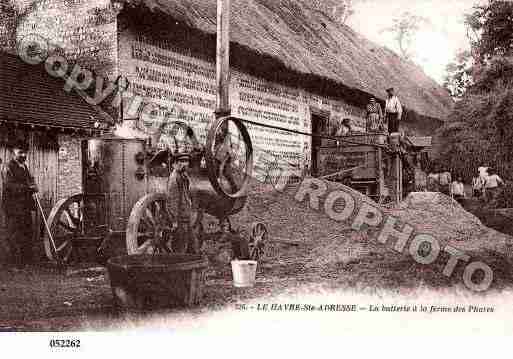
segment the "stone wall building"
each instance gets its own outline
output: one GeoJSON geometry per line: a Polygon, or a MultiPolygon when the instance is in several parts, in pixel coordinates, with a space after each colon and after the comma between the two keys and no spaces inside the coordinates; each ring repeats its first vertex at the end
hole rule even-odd
{"type": "MultiPolygon", "coordinates": [[[[394,53],[367,40],[347,27],[337,22],[306,0],[232,0],[231,57],[231,93],[232,115],[253,121],[305,132],[328,127],[344,118],[350,118],[357,129],[364,127],[365,106],[371,96],[384,103],[385,88],[394,87],[406,108],[402,129],[410,135],[428,136],[443,123],[452,106],[452,100],[444,89],[423,73],[419,67],[400,58],[394,53]]],[[[92,70],[94,80],[86,90],[91,93],[106,86],[107,81],[99,82],[99,78],[112,81],[127,79],[128,87],[124,93],[123,107],[110,99],[98,104],[115,118],[127,118],[127,109],[134,104],[134,95],[142,98],[134,113],[139,117],[146,107],[170,120],[180,120],[191,124],[203,139],[208,125],[214,117],[216,91],[215,86],[216,1],[182,0],[153,1],[147,0],[42,0],[38,1],[2,0],[5,6],[9,5],[15,20],[2,20],[0,43],[4,50],[15,53],[32,37],[43,43],[49,54],[60,55],[70,64],[79,64],[83,70],[92,70]]],[[[310,168],[312,159],[311,137],[272,129],[250,126],[254,147],[264,149],[291,163],[310,168]]],[[[72,153],[79,150],[75,144],[65,152],[72,153]]]]}

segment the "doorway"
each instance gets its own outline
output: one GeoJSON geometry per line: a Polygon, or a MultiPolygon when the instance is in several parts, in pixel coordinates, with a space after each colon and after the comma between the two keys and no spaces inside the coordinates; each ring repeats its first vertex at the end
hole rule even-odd
{"type": "Polygon", "coordinates": [[[328,115],[312,111],[311,119],[312,133],[313,135],[311,141],[311,176],[315,177],[319,176],[319,156],[320,148],[322,144],[322,139],[317,135],[322,135],[326,134],[327,124],[328,115]]]}

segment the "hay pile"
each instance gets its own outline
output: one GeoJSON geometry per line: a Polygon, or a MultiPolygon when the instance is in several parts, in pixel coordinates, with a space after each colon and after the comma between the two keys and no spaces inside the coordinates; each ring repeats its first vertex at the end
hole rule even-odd
{"type": "Polygon", "coordinates": [[[469,239],[474,234],[480,232],[483,228],[481,221],[472,214],[466,211],[459,203],[448,196],[435,192],[415,192],[409,194],[404,201],[395,208],[388,210],[389,213],[398,217],[412,225],[419,231],[438,236],[438,240],[448,240],[452,239],[461,241],[469,239]]]}
{"type": "MultiPolygon", "coordinates": [[[[353,231],[350,227],[350,222],[337,222],[329,218],[322,208],[323,203],[321,200],[321,210],[317,211],[308,207],[306,201],[302,203],[297,202],[294,197],[297,191],[297,186],[291,186],[284,192],[271,191],[252,195],[244,212],[235,217],[234,222],[246,226],[255,221],[260,221],[266,224],[272,237],[300,240],[305,244],[297,248],[291,247],[281,253],[278,259],[278,263],[296,263],[305,268],[318,268],[335,263],[349,263],[363,257],[388,251],[385,247],[374,241],[370,240],[366,234],[353,231]]],[[[324,181],[328,186],[328,192],[341,188],[350,193],[357,202],[356,206],[360,207],[362,202],[377,206],[372,200],[359,192],[335,182],[324,181]]]]}
{"type": "MultiPolygon", "coordinates": [[[[234,221],[240,225],[248,224],[254,221],[263,221],[268,227],[272,237],[286,238],[304,241],[302,246],[283,248],[273,263],[273,271],[281,276],[288,276],[296,279],[316,276],[373,288],[377,286],[394,287],[414,287],[424,282],[436,287],[451,286],[461,279],[461,274],[446,279],[442,274],[442,267],[445,263],[444,256],[432,266],[423,266],[415,263],[406,250],[401,254],[378,242],[376,230],[360,232],[352,230],[350,226],[352,218],[347,222],[337,222],[331,219],[322,211],[316,211],[309,208],[303,203],[299,203],[293,198],[298,188],[292,187],[282,193],[274,192],[260,193],[252,196],[245,211],[237,216],[234,221]]],[[[416,233],[428,233],[438,239],[443,249],[448,243],[463,251],[474,259],[479,259],[491,266],[496,276],[495,287],[504,287],[513,283],[512,262],[509,258],[513,247],[513,238],[485,227],[476,217],[466,211],[450,198],[441,194],[411,194],[405,201],[395,208],[382,208],[384,213],[398,218],[400,225],[407,223],[413,226],[416,233]]],[[[359,208],[363,201],[378,207],[376,203],[360,193],[340,184],[326,181],[329,190],[342,189],[353,194],[359,208]]]]}
{"type": "Polygon", "coordinates": [[[512,238],[505,234],[498,232],[483,225],[477,217],[467,211],[457,202],[444,194],[432,192],[413,192],[396,208],[387,209],[386,212],[397,217],[413,226],[417,232],[427,233],[436,237],[442,245],[450,244],[464,250],[476,251],[488,249],[503,252],[507,252],[512,243],[512,238]]]}

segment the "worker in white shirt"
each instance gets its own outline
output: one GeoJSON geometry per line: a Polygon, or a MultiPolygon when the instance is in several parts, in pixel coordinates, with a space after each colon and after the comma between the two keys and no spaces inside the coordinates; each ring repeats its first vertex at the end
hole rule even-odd
{"type": "Polygon", "coordinates": [[[402,106],[398,98],[394,93],[394,89],[389,87],[386,91],[387,93],[387,97],[385,105],[385,116],[387,121],[389,133],[399,132],[399,122],[402,117],[402,106]]]}
{"type": "Polygon", "coordinates": [[[439,191],[444,194],[449,195],[450,195],[452,177],[450,172],[446,170],[445,170],[439,173],[439,191]]]}
{"type": "Polygon", "coordinates": [[[495,170],[490,168],[488,171],[488,175],[486,178],[485,187],[485,191],[487,202],[489,206],[494,206],[497,204],[497,200],[499,193],[499,187],[504,185],[504,181],[496,174],[495,170]]]}
{"type": "Polygon", "coordinates": [[[486,200],[486,194],[485,185],[487,177],[489,176],[488,171],[489,167],[481,166],[482,167],[478,167],[478,173],[479,173],[478,178],[479,180],[477,184],[478,188],[480,183],[481,196],[480,197],[484,200],[486,200]]]}
{"type": "Polygon", "coordinates": [[[454,199],[460,203],[461,203],[464,198],[466,197],[464,188],[464,184],[461,177],[457,177],[457,179],[451,183],[451,194],[454,199]]]}
{"type": "Polygon", "coordinates": [[[488,177],[488,171],[489,167],[486,167],[482,166],[478,168],[479,177],[484,184],[486,181],[486,177],[488,177]]]}

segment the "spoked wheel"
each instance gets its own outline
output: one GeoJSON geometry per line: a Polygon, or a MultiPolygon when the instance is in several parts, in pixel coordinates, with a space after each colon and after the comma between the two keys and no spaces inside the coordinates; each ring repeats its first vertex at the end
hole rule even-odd
{"type": "Polygon", "coordinates": [[[45,230],[44,243],[45,252],[49,260],[55,262],[62,264],[67,264],[70,260],[74,251],[74,241],[79,237],[84,235],[83,197],[81,193],[68,198],[60,200],[52,209],[48,218],[48,225],[53,238],[53,244],[45,230]]]}
{"type": "Polygon", "coordinates": [[[171,209],[168,202],[168,197],[162,193],[153,193],[142,197],[135,205],[132,210],[129,218],[126,232],[127,250],[129,255],[138,254],[151,254],[180,253],[185,253],[187,245],[186,234],[181,232],[179,228],[177,215],[171,209]]]}
{"type": "Polygon", "coordinates": [[[259,260],[263,258],[265,245],[268,238],[268,231],[265,225],[261,222],[253,223],[250,231],[249,244],[250,259],[255,260],[259,260]]]}

